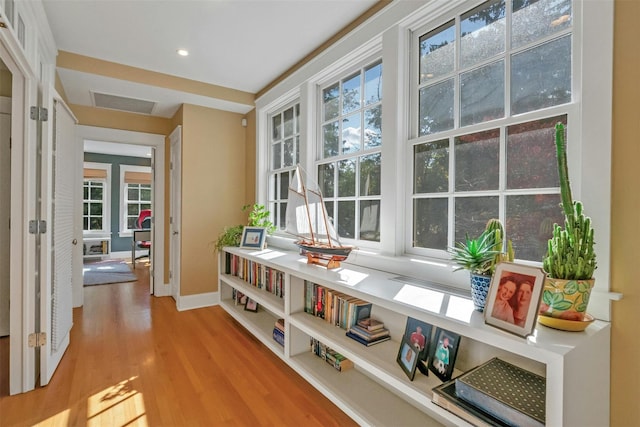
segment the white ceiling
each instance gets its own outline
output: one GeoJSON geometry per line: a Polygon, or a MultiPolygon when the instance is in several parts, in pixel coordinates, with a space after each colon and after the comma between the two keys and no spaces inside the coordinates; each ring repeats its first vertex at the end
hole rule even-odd
{"type": "MultiPolygon", "coordinates": [[[[42,0],[58,50],[65,51],[108,61],[252,93],[256,93],[375,4],[376,0],[106,0],[42,0]],[[180,57],[175,51],[180,48],[189,49],[189,57],[180,57]]],[[[170,117],[182,102],[242,113],[250,111],[250,107],[221,100],[73,70],[59,68],[58,72],[69,102],[73,104],[93,106],[91,91],[158,102],[151,115],[170,117]]]]}

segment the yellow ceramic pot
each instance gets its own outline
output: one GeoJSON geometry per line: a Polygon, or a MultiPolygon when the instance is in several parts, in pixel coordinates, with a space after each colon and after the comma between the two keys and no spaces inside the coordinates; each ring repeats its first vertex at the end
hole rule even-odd
{"type": "Polygon", "coordinates": [[[574,321],[583,321],[589,300],[591,291],[595,283],[595,279],[581,280],[575,280],[559,279],[547,277],[544,284],[543,293],[540,305],[539,314],[545,316],[574,321]]]}

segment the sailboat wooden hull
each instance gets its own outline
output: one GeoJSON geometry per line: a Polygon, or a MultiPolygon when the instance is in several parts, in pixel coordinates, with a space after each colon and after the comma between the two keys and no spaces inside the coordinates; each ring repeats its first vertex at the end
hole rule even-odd
{"type": "Polygon", "coordinates": [[[308,263],[322,265],[328,268],[338,268],[340,265],[340,261],[345,261],[353,248],[349,246],[337,246],[331,247],[327,245],[322,245],[314,244],[310,242],[302,240],[294,243],[301,249],[303,255],[307,256],[308,263]]]}

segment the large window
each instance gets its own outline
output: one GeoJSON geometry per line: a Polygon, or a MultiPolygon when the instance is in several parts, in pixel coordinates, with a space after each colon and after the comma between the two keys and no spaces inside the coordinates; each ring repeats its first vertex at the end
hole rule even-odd
{"type": "Polygon", "coordinates": [[[321,130],[319,160],[317,164],[318,179],[329,216],[332,217],[339,235],[344,238],[380,242],[381,180],[382,110],[382,61],[376,61],[322,88],[320,98],[321,130]]]}
{"type": "Polygon", "coordinates": [[[142,210],[151,209],[152,205],[152,185],[151,167],[121,165],[121,189],[122,199],[121,216],[123,220],[120,231],[125,233],[137,228],[137,222],[139,215],[142,210]]]}
{"type": "Polygon", "coordinates": [[[85,162],[83,172],[83,231],[87,234],[95,233],[102,234],[110,231],[109,217],[110,201],[109,193],[110,189],[109,185],[111,166],[112,165],[108,164],[85,162]]]}
{"type": "Polygon", "coordinates": [[[556,169],[553,131],[555,123],[561,121],[571,130],[572,99],[571,0],[493,0],[416,35],[415,125],[410,142],[413,168],[411,205],[412,217],[411,250],[444,250],[469,234],[478,235],[489,218],[501,218],[505,224],[508,237],[513,240],[517,259],[541,261],[554,222],[560,222],[558,176],[556,169]]]}
{"type": "Polygon", "coordinates": [[[272,114],[270,118],[270,144],[269,157],[270,161],[269,188],[269,209],[271,213],[273,222],[280,231],[285,229],[288,188],[296,166],[300,161],[300,104],[298,103],[286,107],[272,114]]]}

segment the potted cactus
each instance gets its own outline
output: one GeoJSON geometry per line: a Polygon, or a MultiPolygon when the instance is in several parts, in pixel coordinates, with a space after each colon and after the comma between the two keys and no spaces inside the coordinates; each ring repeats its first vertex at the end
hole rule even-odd
{"type": "Polygon", "coordinates": [[[545,282],[539,315],[546,316],[572,321],[583,321],[589,300],[591,290],[595,282],[593,275],[596,266],[596,256],[594,250],[594,232],[590,218],[585,215],[582,203],[578,201],[573,201],[568,174],[565,140],[565,131],[562,123],[557,123],[555,129],[555,141],[560,184],[562,208],[565,217],[564,228],[554,223],[553,234],[548,242],[547,251],[543,259],[543,268],[547,275],[545,282]]]}
{"type": "Polygon", "coordinates": [[[513,261],[514,253],[511,241],[506,240],[506,251],[503,251],[504,239],[504,227],[499,219],[490,219],[483,231],[477,238],[473,239],[466,235],[465,242],[457,242],[454,247],[449,248],[448,252],[452,255],[452,260],[460,266],[453,271],[465,269],[470,271],[471,296],[476,310],[483,312],[492,276],[498,263],[505,261],[513,261]]]}

